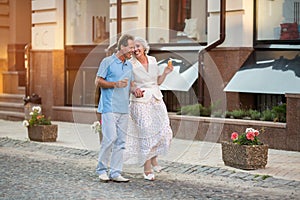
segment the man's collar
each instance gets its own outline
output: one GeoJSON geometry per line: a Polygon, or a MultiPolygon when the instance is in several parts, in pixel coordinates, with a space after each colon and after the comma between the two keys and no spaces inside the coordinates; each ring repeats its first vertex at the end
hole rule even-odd
{"type": "MultiPolygon", "coordinates": [[[[122,60],[117,57],[115,53],[114,52],[113,56],[117,63],[119,64],[123,63],[122,60]]],[[[125,66],[126,65],[127,65],[128,60],[126,58],[124,61],[125,66]]]]}
{"type": "Polygon", "coordinates": [[[123,63],[122,60],[117,57],[115,53],[114,52],[113,56],[116,61],[118,64],[123,63]]]}

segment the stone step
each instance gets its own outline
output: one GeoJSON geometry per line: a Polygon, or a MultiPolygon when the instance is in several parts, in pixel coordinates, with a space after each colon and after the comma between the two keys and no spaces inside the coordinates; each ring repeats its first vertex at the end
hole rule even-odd
{"type": "Polygon", "coordinates": [[[23,98],[26,96],[22,94],[11,94],[3,93],[5,94],[0,94],[0,119],[15,121],[17,121],[24,120],[25,116],[24,111],[24,103],[23,98]]]}
{"type": "Polygon", "coordinates": [[[19,112],[5,111],[0,110],[0,119],[14,121],[23,121],[25,119],[25,115],[23,111],[23,113],[19,112]]]}
{"type": "Polygon", "coordinates": [[[23,103],[9,102],[0,102],[0,110],[2,111],[6,111],[17,112],[24,113],[24,105],[23,103]]]}
{"type": "Polygon", "coordinates": [[[12,94],[2,93],[4,94],[0,94],[0,102],[7,102],[14,103],[12,102],[17,103],[24,103],[23,98],[26,96],[23,94],[12,94]]]}

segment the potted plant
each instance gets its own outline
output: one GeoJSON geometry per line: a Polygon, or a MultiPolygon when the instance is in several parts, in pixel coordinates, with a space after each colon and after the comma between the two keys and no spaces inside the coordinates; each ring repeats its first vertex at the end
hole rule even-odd
{"type": "Polygon", "coordinates": [[[249,169],[254,169],[265,168],[267,163],[268,153],[268,146],[259,141],[258,137],[260,133],[259,131],[252,128],[247,128],[245,132],[241,134],[234,132],[231,135],[231,142],[225,142],[227,141],[222,142],[222,158],[225,165],[237,168],[251,170],[249,169]]]}
{"type": "Polygon", "coordinates": [[[30,140],[44,142],[55,142],[57,138],[58,125],[52,124],[50,118],[46,118],[41,112],[41,107],[39,106],[35,106],[33,107],[32,108],[32,112],[29,113],[31,117],[30,118],[29,120],[25,120],[24,119],[23,124],[28,130],[28,135],[30,140]]]}

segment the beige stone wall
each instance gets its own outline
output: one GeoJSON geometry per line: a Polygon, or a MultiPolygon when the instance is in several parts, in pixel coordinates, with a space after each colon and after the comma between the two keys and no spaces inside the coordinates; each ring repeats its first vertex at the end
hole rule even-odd
{"type": "Polygon", "coordinates": [[[4,0],[0,5],[0,13],[1,17],[0,24],[0,36],[1,34],[0,41],[0,68],[4,67],[5,66],[3,65],[8,63],[4,63],[7,59],[7,45],[9,42],[9,30],[10,26],[9,17],[9,7],[8,0],[4,0]]]}
{"type": "Polygon", "coordinates": [[[25,86],[25,78],[24,55],[24,48],[26,44],[30,43],[31,33],[31,0],[25,0],[21,1],[15,0],[2,0],[0,6],[0,13],[1,17],[0,22],[0,73],[0,92],[9,93],[19,93],[19,86],[25,86]]]}
{"type": "Polygon", "coordinates": [[[7,60],[5,59],[0,59],[0,93],[3,93],[3,87],[4,89],[3,84],[3,72],[7,71],[7,60]]]}
{"type": "MultiPolygon", "coordinates": [[[[135,36],[139,36],[144,37],[146,36],[146,0],[141,0],[137,1],[133,0],[123,0],[122,3],[122,33],[129,33],[135,36]]],[[[117,7],[116,0],[110,0],[110,28],[109,32],[110,36],[110,44],[114,44],[117,40],[117,7]]]]}
{"type": "Polygon", "coordinates": [[[32,32],[31,36],[32,44],[32,48],[33,50],[37,49],[42,50],[63,49],[64,47],[64,1],[58,0],[50,0],[46,1],[42,0],[36,0],[32,2],[32,32]]]}

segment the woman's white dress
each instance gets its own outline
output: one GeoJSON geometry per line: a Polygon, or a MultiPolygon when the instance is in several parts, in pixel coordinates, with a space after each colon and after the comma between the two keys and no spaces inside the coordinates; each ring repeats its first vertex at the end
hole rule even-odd
{"type": "Polygon", "coordinates": [[[140,62],[134,58],[131,60],[133,67],[134,80],[138,88],[140,88],[145,91],[143,98],[136,98],[131,94],[130,101],[129,122],[128,127],[126,145],[124,156],[124,164],[136,164],[141,166],[144,165],[145,161],[155,156],[164,155],[168,152],[173,135],[170,124],[166,107],[163,101],[163,96],[157,84],[157,79],[159,75],[159,71],[156,59],[152,56],[148,56],[148,71],[144,68],[140,62]]]}

